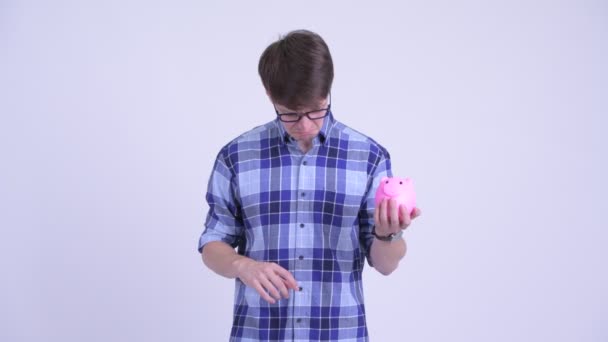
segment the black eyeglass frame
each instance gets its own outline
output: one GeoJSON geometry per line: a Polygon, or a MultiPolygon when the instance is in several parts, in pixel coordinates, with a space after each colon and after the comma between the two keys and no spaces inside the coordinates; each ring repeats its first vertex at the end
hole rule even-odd
{"type": "Polygon", "coordinates": [[[277,109],[275,104],[273,102],[273,106],[275,110],[276,115],[278,116],[279,120],[283,122],[287,122],[291,123],[300,121],[303,116],[306,116],[310,120],[318,120],[326,117],[329,115],[331,107],[331,93],[328,94],[329,99],[329,103],[326,108],[310,111],[303,113],[292,112],[286,113],[279,113],[277,109]],[[312,118],[309,114],[317,112],[320,112],[325,110],[325,114],[323,116],[312,118]],[[294,116],[292,115],[297,115],[297,119],[293,120],[285,119],[289,116],[294,116]]]}

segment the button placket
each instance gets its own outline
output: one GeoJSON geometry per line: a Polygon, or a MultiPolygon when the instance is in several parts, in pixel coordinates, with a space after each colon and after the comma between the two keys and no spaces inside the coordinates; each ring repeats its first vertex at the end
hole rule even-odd
{"type": "MultiPolygon", "coordinates": [[[[298,170],[296,183],[297,187],[295,195],[297,204],[296,222],[292,227],[296,227],[295,234],[295,248],[291,255],[294,261],[294,275],[299,284],[308,277],[307,272],[309,272],[304,261],[307,254],[307,250],[311,247],[314,232],[309,230],[313,227],[308,224],[311,222],[311,205],[310,201],[314,198],[314,183],[315,173],[314,168],[308,166],[313,161],[305,156],[300,162],[294,165],[298,170]]],[[[293,304],[297,308],[294,312],[293,320],[294,324],[306,324],[308,313],[302,310],[310,306],[311,299],[307,291],[304,291],[304,284],[300,284],[295,293],[293,300],[293,304]]]]}

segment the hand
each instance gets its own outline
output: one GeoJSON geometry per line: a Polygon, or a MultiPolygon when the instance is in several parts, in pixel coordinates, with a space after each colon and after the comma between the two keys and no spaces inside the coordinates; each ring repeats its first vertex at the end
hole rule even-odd
{"type": "Polygon", "coordinates": [[[299,290],[298,284],[292,274],[282,267],[275,263],[267,262],[259,262],[249,258],[243,258],[238,260],[237,270],[238,278],[248,286],[256,290],[261,297],[269,303],[274,304],[278,300],[289,297],[288,289],[299,290]]]}
{"type": "Polygon", "coordinates": [[[377,234],[381,236],[387,236],[399,232],[399,230],[406,229],[411,224],[412,220],[421,215],[421,210],[418,208],[414,208],[411,215],[407,212],[406,206],[398,206],[395,199],[383,199],[376,208],[374,213],[375,229],[377,234]]]}

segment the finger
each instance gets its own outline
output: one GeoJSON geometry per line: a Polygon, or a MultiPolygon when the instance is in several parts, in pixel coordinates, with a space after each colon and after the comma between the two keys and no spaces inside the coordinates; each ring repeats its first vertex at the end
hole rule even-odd
{"type": "Polygon", "coordinates": [[[411,223],[411,212],[410,210],[406,210],[405,221],[404,219],[406,226],[409,226],[411,223]]]}
{"type": "Polygon", "coordinates": [[[263,299],[272,304],[274,304],[276,303],[275,299],[274,299],[268,294],[258,280],[254,280],[253,287],[263,299]]]}
{"type": "Polygon", "coordinates": [[[392,229],[399,227],[399,222],[398,205],[396,200],[392,198],[389,202],[388,209],[389,213],[390,225],[392,229]]]}
{"type": "Polygon", "coordinates": [[[262,285],[274,299],[279,300],[281,299],[281,296],[279,292],[269,279],[265,278],[261,278],[260,282],[262,285]]]}
{"type": "Polygon", "coordinates": [[[400,228],[402,229],[406,229],[408,226],[409,225],[408,220],[409,216],[407,207],[403,205],[401,205],[399,209],[400,211],[400,216],[402,219],[400,222],[400,228]]]}
{"type": "Polygon", "coordinates": [[[387,224],[387,208],[386,210],[387,204],[387,200],[385,199],[383,199],[380,204],[379,207],[379,212],[380,210],[379,217],[379,226],[386,226],[387,224]]]}
{"type": "Polygon", "coordinates": [[[289,294],[288,290],[286,286],[286,282],[281,277],[276,274],[274,274],[269,278],[272,283],[277,290],[278,288],[278,291],[282,297],[283,298],[288,298],[289,294]]]}
{"type": "Polygon", "coordinates": [[[299,290],[299,287],[297,282],[293,276],[290,272],[279,265],[278,264],[274,264],[273,268],[278,275],[282,278],[283,278],[289,288],[293,289],[297,291],[299,290]]]}
{"type": "Polygon", "coordinates": [[[414,208],[413,212],[412,213],[412,219],[413,219],[421,215],[421,210],[418,208],[414,208]]]}
{"type": "Polygon", "coordinates": [[[288,283],[286,280],[281,278],[288,290],[291,289],[293,289],[295,291],[301,291],[301,286],[300,288],[299,283],[296,287],[292,287],[292,284],[288,283]]]}

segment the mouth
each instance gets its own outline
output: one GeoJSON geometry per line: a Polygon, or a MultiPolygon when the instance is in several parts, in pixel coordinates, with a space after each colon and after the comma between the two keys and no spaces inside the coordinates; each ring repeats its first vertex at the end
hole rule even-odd
{"type": "Polygon", "coordinates": [[[298,131],[296,132],[293,133],[300,136],[310,136],[315,134],[314,132],[300,131],[298,131]]]}

